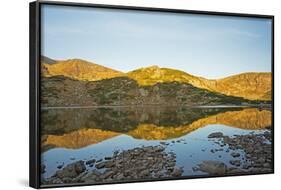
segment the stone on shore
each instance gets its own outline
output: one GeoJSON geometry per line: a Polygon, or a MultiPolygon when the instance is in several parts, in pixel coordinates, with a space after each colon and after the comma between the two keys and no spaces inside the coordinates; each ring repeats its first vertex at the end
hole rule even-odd
{"type": "Polygon", "coordinates": [[[236,152],[232,152],[231,155],[232,157],[237,158],[235,157],[240,157],[240,153],[236,152]]]}
{"type": "Polygon", "coordinates": [[[85,165],[83,161],[78,161],[76,162],[75,162],[66,166],[62,169],[57,171],[55,175],[57,177],[61,179],[69,177],[69,178],[73,178],[77,177],[80,173],[84,172],[86,169],[85,165]]]}
{"type": "Polygon", "coordinates": [[[91,159],[91,160],[86,161],[86,165],[92,165],[97,161],[95,159],[91,159]]]}
{"type": "Polygon", "coordinates": [[[203,161],[202,163],[198,164],[199,168],[199,170],[207,173],[211,175],[221,175],[225,174],[227,170],[227,166],[222,162],[218,161],[209,160],[207,161],[203,161]]]}
{"type": "Polygon", "coordinates": [[[175,153],[171,152],[165,152],[165,146],[155,146],[139,147],[121,152],[114,152],[112,156],[108,156],[101,160],[96,161],[94,159],[86,161],[84,164],[84,161],[80,161],[70,164],[66,166],[62,169],[57,171],[55,175],[43,181],[45,184],[60,183],[81,183],[85,182],[89,183],[118,181],[123,180],[148,179],[166,177],[178,177],[182,175],[184,169],[176,167],[176,157],[175,153]],[[96,166],[92,169],[86,170],[85,164],[93,167],[94,162],[96,166]]]}
{"type": "Polygon", "coordinates": [[[215,132],[210,134],[209,133],[208,138],[222,138],[223,137],[223,133],[219,132],[215,132]]]}

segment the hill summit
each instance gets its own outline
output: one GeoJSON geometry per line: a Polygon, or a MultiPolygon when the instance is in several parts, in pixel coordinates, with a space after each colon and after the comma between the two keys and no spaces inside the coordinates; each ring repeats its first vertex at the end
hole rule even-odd
{"type": "Polygon", "coordinates": [[[202,77],[198,77],[184,72],[183,71],[167,68],[161,68],[157,66],[150,66],[152,67],[141,68],[127,73],[127,76],[137,81],[140,85],[145,86],[153,85],[157,83],[170,82],[188,83],[198,88],[205,89],[210,91],[219,93],[230,96],[242,97],[246,99],[253,100],[271,100],[271,72],[257,72],[243,73],[235,75],[221,79],[215,80],[210,80],[202,77]]]}
{"type": "Polygon", "coordinates": [[[103,66],[93,63],[80,59],[68,59],[70,60],[60,61],[55,62],[57,63],[51,64],[47,64],[43,63],[41,67],[44,67],[43,74],[43,76],[56,76],[60,75],[74,79],[79,80],[94,81],[122,76],[124,74],[123,73],[103,66]]]}

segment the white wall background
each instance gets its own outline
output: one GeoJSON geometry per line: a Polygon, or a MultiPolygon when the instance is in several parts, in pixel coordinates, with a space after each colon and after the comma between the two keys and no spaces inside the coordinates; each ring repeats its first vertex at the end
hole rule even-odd
{"type": "MultiPolygon", "coordinates": [[[[28,127],[28,109],[29,87],[28,81],[29,49],[29,5],[29,1],[19,0],[2,0],[0,7],[0,90],[0,116],[1,122],[0,127],[1,131],[0,138],[0,190],[10,189],[15,190],[28,188],[28,127]]],[[[280,128],[281,120],[280,110],[281,108],[279,96],[281,96],[280,89],[280,58],[281,10],[280,0],[149,0],[75,0],[79,2],[110,4],[139,6],[172,8],[228,12],[263,14],[275,14],[275,102],[275,175],[267,175],[202,179],[173,181],[140,183],[81,187],[75,189],[91,189],[95,188],[96,190],[131,189],[137,190],[150,189],[214,189],[218,190],[223,189],[234,190],[249,188],[256,190],[261,189],[280,188],[281,182],[281,172],[280,168],[281,164],[281,132],[280,128]]]]}

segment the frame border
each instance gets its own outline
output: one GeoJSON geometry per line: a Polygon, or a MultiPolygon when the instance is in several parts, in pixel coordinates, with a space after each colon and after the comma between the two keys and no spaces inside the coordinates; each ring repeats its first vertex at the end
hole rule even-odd
{"type": "Polygon", "coordinates": [[[274,164],[275,160],[274,149],[274,130],[275,126],[274,117],[275,112],[274,109],[274,38],[274,15],[264,15],[256,14],[238,13],[207,11],[176,9],[163,8],[130,6],[101,4],[83,3],[70,2],[48,1],[35,1],[30,3],[29,4],[29,57],[30,61],[29,66],[29,109],[29,186],[37,189],[42,188],[72,187],[77,186],[89,186],[98,185],[117,184],[143,182],[152,182],[173,180],[194,179],[241,176],[257,175],[270,174],[274,174],[274,164]],[[141,179],[115,182],[95,183],[97,184],[87,183],[59,184],[45,185],[41,185],[41,162],[40,145],[41,141],[40,132],[40,112],[41,108],[40,101],[40,89],[41,85],[40,80],[40,69],[41,63],[40,59],[41,55],[41,5],[69,6],[72,7],[82,7],[111,9],[124,10],[144,11],[151,12],[182,13],[200,15],[227,16],[233,17],[254,18],[271,19],[271,57],[272,89],[272,106],[271,104],[272,113],[272,172],[238,174],[218,175],[212,175],[184,176],[176,178],[146,179],[141,179]]]}
{"type": "Polygon", "coordinates": [[[40,35],[39,29],[39,25],[40,25],[38,16],[40,11],[39,7],[39,3],[37,1],[29,3],[29,60],[30,58],[29,67],[29,126],[29,186],[35,188],[40,188],[40,159],[41,161],[40,154],[40,134],[39,130],[40,108],[40,99],[39,101],[40,94],[39,92],[40,88],[40,84],[37,83],[40,82],[39,73],[40,56],[39,33],[40,35]]]}

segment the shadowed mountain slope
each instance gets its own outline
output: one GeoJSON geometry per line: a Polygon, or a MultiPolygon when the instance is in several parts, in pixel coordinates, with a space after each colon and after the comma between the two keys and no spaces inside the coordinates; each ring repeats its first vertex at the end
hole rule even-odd
{"type": "Polygon", "coordinates": [[[113,106],[122,105],[185,105],[189,106],[208,105],[237,105],[254,103],[258,103],[251,101],[242,98],[224,95],[216,92],[212,92],[208,90],[195,87],[187,83],[173,82],[156,83],[155,85],[147,86],[141,86],[134,80],[127,77],[119,77],[95,81],[81,81],[75,80],[61,76],[57,76],[53,77],[46,77],[41,79],[41,88],[42,92],[41,101],[43,107],[70,106],[94,106],[98,105],[102,106],[109,105],[113,106]]]}

